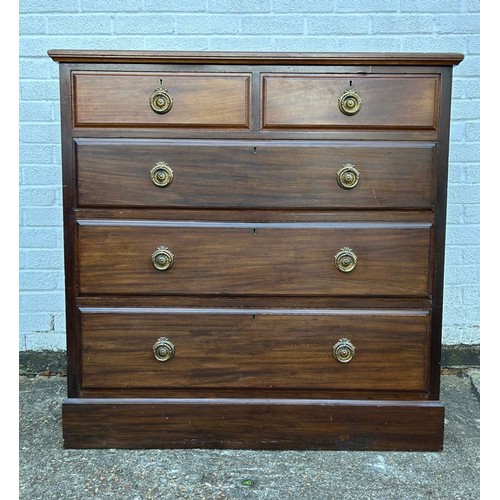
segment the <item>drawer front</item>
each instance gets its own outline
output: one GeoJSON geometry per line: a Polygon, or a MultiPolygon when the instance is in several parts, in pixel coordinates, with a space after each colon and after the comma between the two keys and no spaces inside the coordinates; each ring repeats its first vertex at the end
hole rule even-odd
{"type": "Polygon", "coordinates": [[[80,294],[170,294],[331,295],[426,296],[429,291],[429,259],[432,227],[428,224],[400,224],[396,226],[375,223],[301,224],[286,223],[276,224],[142,222],[81,221],[78,230],[80,294]],[[157,266],[174,265],[167,270],[157,270],[153,264],[153,255],[157,266]]]}
{"type": "Polygon", "coordinates": [[[320,389],[425,391],[427,385],[429,332],[429,315],[425,312],[389,312],[330,310],[315,314],[280,312],[208,310],[179,313],[167,310],[151,310],[144,312],[134,309],[123,312],[103,312],[95,309],[81,314],[83,388],[267,388],[305,388],[320,389]],[[342,358],[340,343],[345,337],[344,350],[350,354],[342,358]],[[353,353],[351,361],[341,362],[334,357],[334,349],[340,359],[346,360],[353,353]]]}
{"type": "Polygon", "coordinates": [[[331,75],[323,74],[303,75],[263,75],[263,129],[284,128],[365,128],[388,129],[436,129],[438,117],[439,78],[435,75],[387,76],[331,75]],[[354,99],[356,114],[346,115],[340,108],[339,99],[343,102],[350,100],[345,90],[355,91],[354,99]]]}
{"type": "Polygon", "coordinates": [[[217,74],[203,73],[137,73],[73,72],[74,109],[74,125],[78,127],[98,126],[121,127],[197,127],[248,128],[250,117],[250,74],[234,73],[217,74]],[[168,112],[162,114],[154,111],[149,100],[160,86],[166,91],[173,105],[168,112]]]}
{"type": "Polygon", "coordinates": [[[76,144],[78,172],[78,205],[83,206],[238,208],[428,208],[434,205],[433,189],[435,148],[434,143],[375,145],[329,143],[325,144],[292,143],[240,142],[236,145],[221,141],[187,141],[174,143],[167,141],[110,140],[106,141],[79,139],[76,144]],[[158,183],[158,175],[162,175],[164,180],[158,183]]]}

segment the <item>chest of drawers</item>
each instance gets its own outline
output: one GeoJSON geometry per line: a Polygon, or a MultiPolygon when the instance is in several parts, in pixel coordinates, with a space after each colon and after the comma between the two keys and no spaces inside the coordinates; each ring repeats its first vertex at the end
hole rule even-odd
{"type": "Polygon", "coordinates": [[[443,446],[444,407],[439,400],[439,381],[448,148],[452,67],[463,59],[459,54],[295,54],[54,51],[48,53],[60,65],[67,324],[68,396],[62,405],[65,448],[187,448],[438,450],[443,446]]]}

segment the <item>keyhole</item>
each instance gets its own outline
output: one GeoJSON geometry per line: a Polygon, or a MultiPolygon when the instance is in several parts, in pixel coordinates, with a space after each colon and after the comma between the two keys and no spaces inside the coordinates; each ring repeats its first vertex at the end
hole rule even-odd
{"type": "Polygon", "coordinates": [[[163,80],[161,77],[159,80],[160,86],[163,86],[163,80]]]}
{"type": "Polygon", "coordinates": [[[349,81],[349,86],[352,87],[352,80],[349,81]]]}
{"type": "Polygon", "coordinates": [[[257,151],[257,147],[253,147],[253,153],[255,154],[257,151]]]}

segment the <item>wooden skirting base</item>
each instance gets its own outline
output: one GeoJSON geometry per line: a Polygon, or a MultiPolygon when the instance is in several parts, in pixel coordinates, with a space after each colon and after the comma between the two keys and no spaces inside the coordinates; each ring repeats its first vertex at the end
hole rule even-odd
{"type": "Polygon", "coordinates": [[[286,449],[440,451],[443,445],[444,407],[438,401],[400,401],[256,399],[227,399],[66,399],[63,404],[63,435],[65,448],[209,448],[232,449],[286,449]]]}

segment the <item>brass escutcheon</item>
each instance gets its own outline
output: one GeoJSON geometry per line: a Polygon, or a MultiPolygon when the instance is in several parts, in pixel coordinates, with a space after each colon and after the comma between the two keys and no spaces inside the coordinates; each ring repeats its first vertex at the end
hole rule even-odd
{"type": "Polygon", "coordinates": [[[340,187],[344,189],[352,189],[357,185],[359,181],[360,175],[354,165],[347,163],[337,172],[337,181],[340,187]]]}
{"type": "Polygon", "coordinates": [[[152,168],[150,172],[152,182],[157,186],[162,187],[166,187],[170,185],[173,180],[174,174],[172,169],[165,162],[161,161],[156,163],[155,167],[152,168]]]}
{"type": "Polygon", "coordinates": [[[161,86],[156,88],[152,95],[151,95],[149,99],[151,108],[155,112],[159,114],[163,114],[168,113],[171,109],[173,105],[173,98],[168,94],[167,90],[161,86]]]}
{"type": "Polygon", "coordinates": [[[164,246],[158,246],[155,251],[152,255],[152,263],[155,268],[160,271],[166,271],[170,269],[174,263],[174,256],[172,252],[168,248],[164,246]]]}
{"type": "Polygon", "coordinates": [[[358,95],[354,89],[346,89],[339,99],[339,108],[342,113],[348,116],[351,116],[356,114],[360,111],[362,103],[362,98],[358,95]]]}
{"type": "Polygon", "coordinates": [[[346,338],[341,338],[332,348],[333,355],[336,360],[342,363],[346,363],[352,360],[355,353],[355,348],[353,344],[346,338]]]}
{"type": "Polygon", "coordinates": [[[340,251],[335,255],[334,260],[335,267],[340,271],[346,273],[353,271],[356,266],[357,262],[357,257],[350,247],[342,247],[340,251]]]}
{"type": "Polygon", "coordinates": [[[173,343],[169,339],[165,337],[160,337],[153,345],[153,351],[155,358],[159,361],[164,362],[172,359],[175,353],[175,347],[173,343]]]}

